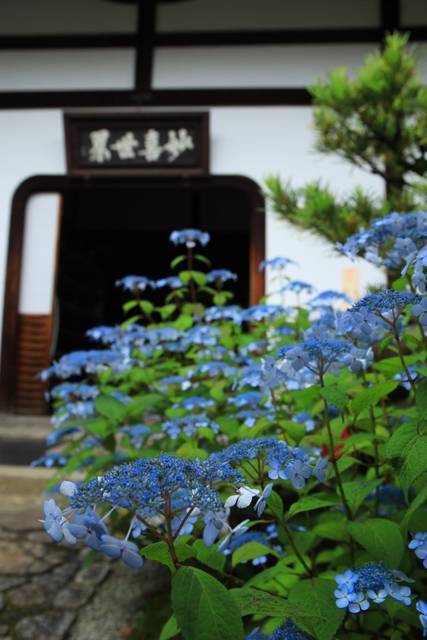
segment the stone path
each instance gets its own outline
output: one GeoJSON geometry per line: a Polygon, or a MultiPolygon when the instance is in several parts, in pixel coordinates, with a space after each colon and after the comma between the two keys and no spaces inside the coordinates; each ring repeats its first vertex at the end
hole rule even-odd
{"type": "Polygon", "coordinates": [[[56,545],[49,540],[38,521],[41,516],[41,492],[49,472],[18,467],[4,467],[0,465],[0,640],[117,640],[128,637],[129,624],[145,600],[165,586],[165,574],[148,563],[141,572],[132,571],[120,565],[98,557],[92,564],[87,564],[87,552],[79,548],[56,545]]]}

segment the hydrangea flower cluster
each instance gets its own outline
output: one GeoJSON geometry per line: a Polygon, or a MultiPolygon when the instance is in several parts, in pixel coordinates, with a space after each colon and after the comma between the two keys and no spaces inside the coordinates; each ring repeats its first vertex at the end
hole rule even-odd
{"type": "Polygon", "coordinates": [[[408,606],[411,604],[411,590],[409,586],[399,584],[403,582],[412,582],[402,572],[388,569],[382,563],[367,563],[356,568],[346,570],[343,574],[337,575],[335,579],[338,586],[335,591],[336,603],[337,608],[346,608],[353,615],[369,609],[372,603],[381,604],[389,597],[408,606]]]}
{"type": "Polygon", "coordinates": [[[277,363],[279,368],[283,369],[284,366],[289,365],[295,372],[305,368],[320,379],[327,373],[337,375],[343,367],[347,367],[353,371],[360,371],[366,368],[366,363],[369,362],[369,353],[365,350],[357,349],[352,342],[344,339],[321,338],[315,337],[310,337],[297,345],[284,346],[277,352],[277,363]]]}
{"type": "Polygon", "coordinates": [[[223,451],[212,454],[211,459],[236,466],[241,466],[244,461],[257,459],[266,466],[268,475],[271,480],[289,480],[294,488],[300,490],[312,476],[322,483],[326,478],[327,459],[297,447],[290,447],[284,442],[275,438],[255,438],[248,440],[243,440],[228,447],[223,451]]]}
{"type": "Polygon", "coordinates": [[[172,440],[176,440],[182,432],[189,437],[193,436],[198,430],[205,428],[209,428],[215,433],[219,432],[219,427],[217,423],[210,419],[204,414],[199,414],[195,415],[190,415],[180,418],[172,418],[162,423],[161,428],[172,440]]]}
{"type": "Polygon", "coordinates": [[[133,529],[154,531],[170,537],[170,526],[174,531],[174,539],[183,533],[184,527],[187,534],[198,520],[204,522],[204,540],[206,544],[213,544],[226,524],[227,513],[217,489],[218,485],[229,484],[239,489],[244,484],[244,476],[230,465],[211,458],[205,461],[191,460],[163,454],[159,458],[143,459],[116,467],[104,475],[78,485],[68,481],[62,482],[61,493],[69,498],[69,507],[63,512],[52,499],[45,502],[45,530],[56,543],[63,539],[72,544],[81,539],[92,548],[112,557],[120,557],[128,566],[138,567],[142,565],[142,559],[135,544],[127,541],[133,529]],[[109,513],[118,508],[128,510],[132,517],[128,535],[123,541],[109,535],[105,523],[109,513]],[[103,504],[109,508],[102,519],[95,510],[95,504],[99,509],[103,504]],[[135,552],[140,560],[135,560],[135,552]]]}
{"type": "Polygon", "coordinates": [[[246,635],[246,640],[313,640],[313,637],[300,629],[291,619],[287,619],[283,624],[272,633],[267,635],[256,629],[247,636],[246,635]]]}
{"type": "Polygon", "coordinates": [[[209,233],[205,232],[195,229],[182,229],[184,230],[174,231],[170,234],[170,240],[173,244],[177,245],[184,244],[189,250],[195,247],[198,242],[201,246],[205,246],[210,242],[210,237],[209,233]]]}
{"type": "Polygon", "coordinates": [[[277,270],[282,271],[290,265],[296,265],[296,262],[286,257],[278,256],[273,258],[267,259],[262,261],[259,266],[260,271],[264,271],[267,267],[273,270],[277,270]]]}
{"type": "Polygon", "coordinates": [[[212,283],[223,283],[229,281],[237,281],[237,275],[227,269],[217,269],[211,271],[206,274],[207,282],[212,283]]]}
{"type": "Polygon", "coordinates": [[[377,265],[383,265],[388,268],[395,269],[405,265],[401,274],[405,275],[409,268],[413,267],[412,284],[422,292],[425,292],[425,277],[424,272],[427,265],[427,251],[426,247],[427,235],[427,212],[421,212],[406,214],[401,214],[395,212],[374,221],[369,229],[362,229],[357,233],[347,239],[346,243],[337,245],[338,250],[352,259],[361,254],[369,261],[377,265]]]}

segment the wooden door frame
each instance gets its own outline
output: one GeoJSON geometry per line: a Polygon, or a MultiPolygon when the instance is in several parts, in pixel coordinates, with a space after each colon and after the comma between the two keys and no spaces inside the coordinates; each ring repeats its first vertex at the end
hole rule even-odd
{"type": "Polygon", "coordinates": [[[18,343],[18,328],[19,298],[21,283],[24,232],[27,214],[27,204],[30,197],[39,193],[56,193],[63,195],[75,191],[85,191],[97,189],[137,189],[148,188],[177,189],[199,191],[207,189],[235,189],[244,193],[248,200],[248,208],[250,212],[250,231],[251,237],[249,261],[250,288],[249,293],[250,304],[256,303],[264,293],[264,276],[259,270],[259,262],[265,258],[265,203],[260,186],[253,180],[247,177],[238,175],[176,176],[103,176],[37,175],[24,180],[16,190],[12,200],[4,302],[0,375],[0,410],[13,413],[15,397],[16,362],[18,343]]]}

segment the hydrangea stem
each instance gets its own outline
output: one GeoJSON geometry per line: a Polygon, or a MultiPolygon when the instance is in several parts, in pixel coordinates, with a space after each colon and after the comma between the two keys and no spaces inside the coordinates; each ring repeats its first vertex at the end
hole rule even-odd
{"type": "MultiPolygon", "coordinates": [[[[190,291],[190,295],[192,303],[196,303],[197,299],[195,284],[193,279],[191,278],[189,283],[190,291]]],[[[192,272],[193,268],[193,256],[192,249],[188,246],[187,253],[187,259],[188,271],[192,272]]]]}
{"type": "MultiPolygon", "coordinates": [[[[323,398],[324,408],[324,413],[325,425],[327,430],[329,443],[330,455],[330,460],[332,464],[337,482],[339,493],[347,516],[349,520],[353,520],[353,515],[344,491],[342,480],[335,455],[335,444],[329,417],[329,406],[327,400],[323,398]]],[[[324,387],[324,382],[322,374],[320,377],[320,384],[323,389],[324,387]]]]}
{"type": "Polygon", "coordinates": [[[304,558],[300,552],[296,544],[292,534],[288,526],[283,523],[283,528],[289,540],[289,542],[296,556],[304,568],[304,569],[309,576],[312,577],[315,575],[314,569],[309,567],[304,558]]]}

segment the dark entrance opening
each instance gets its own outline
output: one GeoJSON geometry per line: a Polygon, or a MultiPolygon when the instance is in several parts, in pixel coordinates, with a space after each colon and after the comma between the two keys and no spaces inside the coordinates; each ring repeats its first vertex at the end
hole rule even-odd
{"type": "MultiPolygon", "coordinates": [[[[64,199],[57,288],[57,320],[59,328],[55,358],[76,349],[89,346],[84,333],[90,327],[104,324],[113,325],[123,322],[122,304],[130,297],[115,286],[116,280],[126,275],[142,275],[155,279],[170,275],[169,263],[183,248],[178,249],[168,241],[171,230],[191,227],[210,232],[211,242],[199,251],[208,257],[213,268],[227,268],[238,274],[238,283],[227,283],[227,288],[233,291],[236,304],[247,305],[249,301],[250,214],[244,192],[229,188],[199,191],[152,188],[131,191],[117,190],[98,190],[68,193],[64,199]]],[[[167,290],[155,292],[148,290],[146,297],[160,304],[167,290]]]]}
{"type": "Polygon", "coordinates": [[[87,344],[85,334],[87,329],[100,324],[116,324],[123,319],[121,306],[126,297],[116,290],[114,281],[125,275],[145,275],[153,279],[167,275],[170,260],[177,254],[168,239],[171,230],[188,227],[197,227],[210,232],[212,240],[204,252],[212,262],[212,268],[227,268],[237,273],[239,279],[235,289],[235,302],[244,305],[257,303],[264,292],[263,274],[259,272],[258,265],[264,257],[264,235],[265,225],[264,202],[259,186],[250,179],[242,176],[65,176],[48,176],[30,177],[19,186],[13,197],[10,230],[4,310],[0,379],[0,410],[31,415],[47,413],[48,407],[44,399],[45,386],[38,376],[39,372],[48,366],[53,358],[71,350],[85,348],[87,344]],[[60,193],[63,200],[63,206],[54,307],[51,312],[43,315],[21,314],[18,308],[23,256],[23,240],[28,199],[35,193],[60,193]]]}

